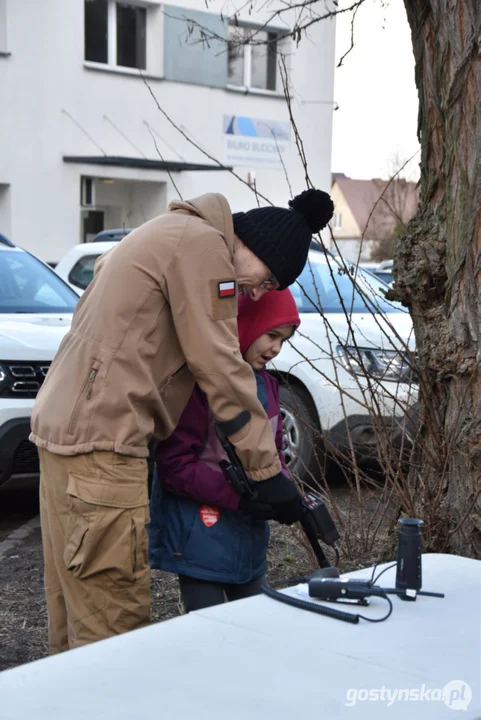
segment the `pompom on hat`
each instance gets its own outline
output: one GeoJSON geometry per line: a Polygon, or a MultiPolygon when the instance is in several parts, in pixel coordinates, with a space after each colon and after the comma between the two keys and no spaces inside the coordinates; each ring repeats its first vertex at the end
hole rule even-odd
{"type": "Polygon", "coordinates": [[[254,301],[248,296],[239,296],[238,305],[238,329],[240,348],[243,355],[257,338],[275,328],[292,325],[296,327],[300,325],[300,316],[293,296],[289,288],[279,292],[265,292],[258,301],[254,301]]]}
{"type": "Polygon", "coordinates": [[[295,281],[302,271],[306,263],[313,234],[317,233],[326,226],[333,215],[334,205],[330,196],[325,192],[309,188],[288,202],[289,208],[269,207],[256,208],[252,210],[233,214],[234,232],[240,239],[269,269],[280,283],[280,290],[285,289],[295,281]]]}

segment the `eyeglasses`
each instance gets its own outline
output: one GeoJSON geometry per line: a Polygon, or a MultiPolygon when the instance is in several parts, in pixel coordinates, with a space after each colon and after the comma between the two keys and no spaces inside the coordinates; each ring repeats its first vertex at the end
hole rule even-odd
{"type": "Polygon", "coordinates": [[[263,289],[268,291],[277,290],[280,284],[276,278],[272,273],[268,278],[259,285],[259,287],[263,289]]]}

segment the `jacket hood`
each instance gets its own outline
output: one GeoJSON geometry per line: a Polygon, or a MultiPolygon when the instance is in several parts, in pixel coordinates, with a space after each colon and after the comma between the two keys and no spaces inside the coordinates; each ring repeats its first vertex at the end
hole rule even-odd
{"type": "Polygon", "coordinates": [[[227,244],[230,250],[233,251],[234,237],[233,222],[231,209],[227,200],[222,194],[216,193],[207,193],[191,200],[183,201],[177,200],[170,203],[168,211],[181,211],[196,215],[206,221],[224,235],[227,244]]]}

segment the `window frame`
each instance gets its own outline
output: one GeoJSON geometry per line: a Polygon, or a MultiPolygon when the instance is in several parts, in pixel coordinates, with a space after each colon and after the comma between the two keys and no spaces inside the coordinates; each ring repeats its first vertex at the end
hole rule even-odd
{"type": "MultiPolygon", "coordinates": [[[[92,67],[114,70],[121,72],[132,72],[136,73],[140,70],[146,73],[149,64],[148,43],[149,7],[133,0],[104,0],[107,5],[107,63],[89,60],[85,56],[85,38],[84,41],[84,63],[92,67]],[[145,41],[144,56],[145,58],[144,67],[140,68],[117,64],[118,53],[117,30],[117,5],[129,5],[144,10],[145,14],[145,41]]],[[[85,11],[84,12],[84,36],[86,32],[85,11]]]]}
{"type": "MultiPolygon", "coordinates": [[[[274,88],[261,88],[257,87],[252,84],[252,68],[253,44],[247,43],[239,46],[239,53],[242,52],[243,64],[243,83],[241,85],[229,82],[229,66],[227,69],[227,85],[228,89],[239,90],[247,90],[253,93],[273,95],[280,95],[279,84],[280,76],[278,67],[276,61],[274,77],[275,83],[274,88]]],[[[230,22],[228,27],[229,37],[232,28],[236,32],[241,32],[244,37],[248,33],[252,34],[257,31],[271,35],[275,35],[275,51],[276,57],[279,52],[279,47],[289,36],[288,31],[284,29],[255,25],[248,23],[238,23],[230,22]]],[[[269,45],[265,44],[266,53],[269,53],[269,45]]],[[[267,85],[269,80],[269,68],[267,68],[267,85]]],[[[268,56],[265,61],[268,63],[268,56]]],[[[228,41],[230,45],[230,39],[228,41]]]]}

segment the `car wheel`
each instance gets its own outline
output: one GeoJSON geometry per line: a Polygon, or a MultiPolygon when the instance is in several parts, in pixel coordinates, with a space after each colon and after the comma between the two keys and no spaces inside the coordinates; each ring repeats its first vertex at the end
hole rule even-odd
{"type": "Polygon", "coordinates": [[[307,392],[296,386],[286,386],[280,386],[280,404],[283,427],[283,451],[287,467],[290,473],[303,484],[312,485],[313,477],[318,479],[320,472],[320,464],[318,460],[318,454],[320,442],[320,437],[317,418],[313,409],[307,392]]]}

